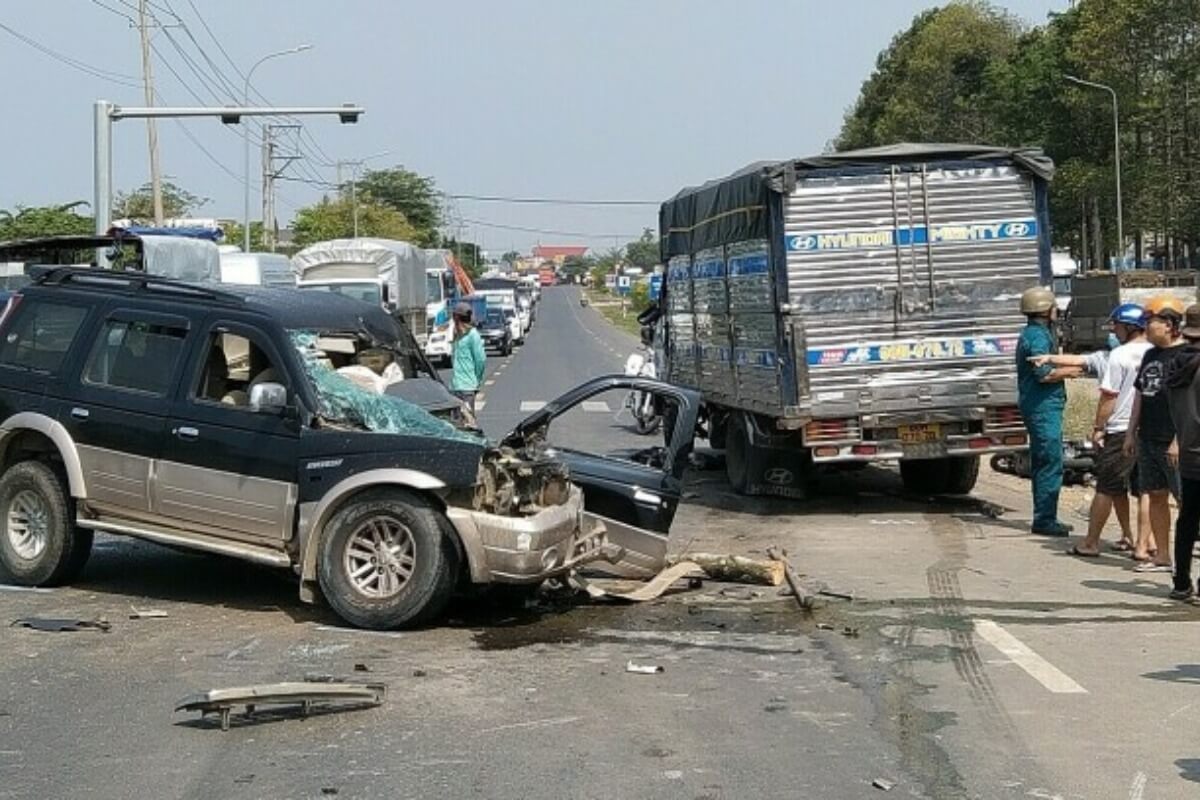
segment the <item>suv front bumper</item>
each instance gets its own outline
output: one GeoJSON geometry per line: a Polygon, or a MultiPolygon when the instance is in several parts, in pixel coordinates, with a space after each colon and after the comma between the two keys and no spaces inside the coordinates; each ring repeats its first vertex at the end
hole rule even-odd
{"type": "Polygon", "coordinates": [[[562,505],[546,508],[530,516],[520,517],[504,516],[455,507],[448,508],[446,513],[457,532],[465,550],[473,583],[535,583],[562,574],[579,565],[605,557],[608,536],[602,529],[584,533],[582,521],[583,500],[580,488],[572,487],[568,501],[562,505]]]}

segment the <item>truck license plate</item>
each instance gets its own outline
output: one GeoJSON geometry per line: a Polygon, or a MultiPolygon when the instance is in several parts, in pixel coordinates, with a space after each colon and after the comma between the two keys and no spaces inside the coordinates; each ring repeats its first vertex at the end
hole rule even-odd
{"type": "Polygon", "coordinates": [[[899,426],[898,431],[900,442],[904,444],[921,444],[941,441],[940,426],[936,424],[899,426]]]}

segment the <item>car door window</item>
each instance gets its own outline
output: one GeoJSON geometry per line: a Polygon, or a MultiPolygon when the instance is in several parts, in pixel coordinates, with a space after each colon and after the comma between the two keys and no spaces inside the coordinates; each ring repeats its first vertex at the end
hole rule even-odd
{"type": "Polygon", "coordinates": [[[250,411],[250,397],[254,386],[263,383],[287,384],[284,372],[271,359],[266,348],[249,336],[225,331],[215,331],[210,335],[200,369],[200,373],[193,387],[192,399],[198,403],[215,404],[250,411]]]}
{"type": "Polygon", "coordinates": [[[51,375],[56,374],[86,318],[88,311],[87,307],[31,300],[18,307],[17,316],[6,330],[0,344],[0,364],[51,375]]]}
{"type": "Polygon", "coordinates": [[[169,394],[176,366],[183,349],[187,333],[185,328],[145,321],[110,319],[105,322],[91,350],[82,376],[85,384],[161,396],[169,394]]]}
{"type": "Polygon", "coordinates": [[[661,394],[652,398],[648,406],[655,414],[649,426],[641,426],[647,433],[639,433],[637,421],[634,415],[636,405],[645,401],[644,395],[623,389],[609,389],[576,402],[559,412],[550,422],[546,435],[547,444],[554,448],[661,469],[666,466],[667,451],[664,446],[663,416],[673,417],[678,400],[670,395],[661,394]]]}

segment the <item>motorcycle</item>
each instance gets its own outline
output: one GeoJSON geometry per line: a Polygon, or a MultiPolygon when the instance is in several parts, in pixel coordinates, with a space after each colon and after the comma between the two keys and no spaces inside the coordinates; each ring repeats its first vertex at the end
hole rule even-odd
{"type": "MultiPolygon", "coordinates": [[[[624,369],[624,375],[656,379],[657,375],[653,349],[654,335],[654,324],[658,321],[657,316],[644,320],[640,316],[641,328],[641,346],[627,358],[624,369]]],[[[632,389],[625,399],[624,406],[631,412],[637,432],[642,435],[653,434],[662,424],[662,416],[654,394],[632,389]]]]}

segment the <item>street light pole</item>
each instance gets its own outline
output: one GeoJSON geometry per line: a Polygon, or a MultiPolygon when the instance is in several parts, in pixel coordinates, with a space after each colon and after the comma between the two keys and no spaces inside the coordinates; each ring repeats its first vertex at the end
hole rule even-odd
{"type": "Polygon", "coordinates": [[[350,167],[350,197],[352,208],[352,218],[353,238],[358,238],[359,231],[358,218],[358,209],[356,195],[356,186],[358,170],[365,162],[391,154],[391,150],[386,150],[355,160],[346,160],[338,161],[336,165],[339,173],[339,191],[340,189],[340,170],[344,164],[350,167]]]}
{"type": "Polygon", "coordinates": [[[1119,116],[1117,95],[1114,89],[1110,86],[1081,79],[1071,75],[1063,75],[1064,79],[1075,84],[1106,91],[1111,95],[1113,110],[1114,138],[1114,155],[1116,198],[1117,230],[1118,236],[1118,264],[1123,266],[1125,249],[1125,243],[1123,233],[1123,222],[1121,176],[1119,116]]]}
{"type": "MultiPolygon", "coordinates": [[[[244,252],[250,252],[250,204],[251,200],[250,179],[250,128],[248,123],[244,133],[244,217],[243,248],[244,252]]],[[[249,90],[251,77],[258,66],[270,59],[304,51],[312,48],[311,44],[303,44],[298,46],[269,54],[259,59],[248,71],[245,80],[243,98],[244,105],[249,106],[249,90]]]]}

